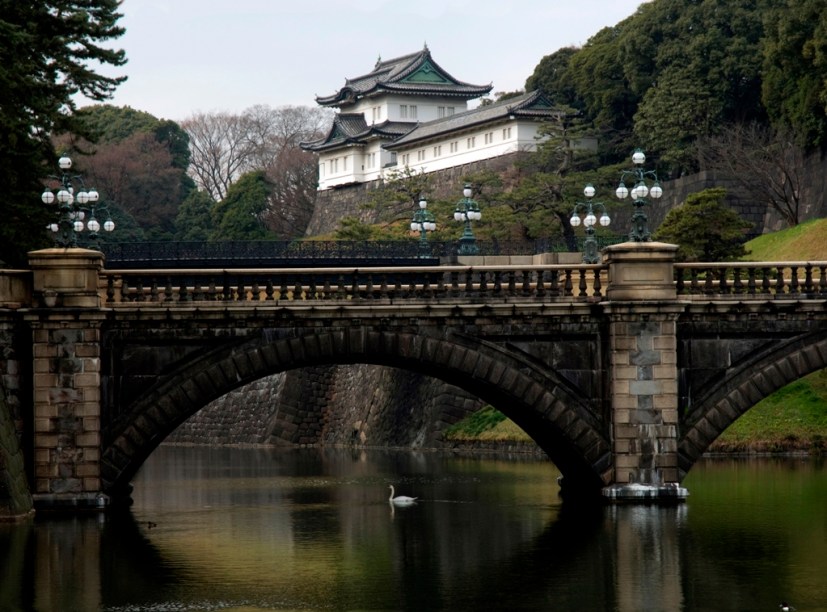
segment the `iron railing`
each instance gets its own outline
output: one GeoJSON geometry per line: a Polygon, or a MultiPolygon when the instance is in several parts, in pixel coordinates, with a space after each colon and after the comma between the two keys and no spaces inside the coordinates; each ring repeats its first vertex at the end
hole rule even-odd
{"type": "MultiPolygon", "coordinates": [[[[434,265],[457,256],[457,243],[432,241],[423,244],[419,241],[334,241],[294,240],[290,241],[157,242],[112,243],[101,245],[107,268],[188,268],[207,267],[211,268],[321,266],[348,265],[434,265]]],[[[565,243],[555,240],[543,240],[519,242],[488,240],[477,241],[480,255],[532,255],[537,253],[566,251],[565,243]]]]}

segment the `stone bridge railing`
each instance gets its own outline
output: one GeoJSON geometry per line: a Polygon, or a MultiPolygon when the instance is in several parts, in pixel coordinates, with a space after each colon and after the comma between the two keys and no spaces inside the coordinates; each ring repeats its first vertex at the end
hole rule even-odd
{"type": "MultiPolygon", "coordinates": [[[[106,305],[142,302],[171,304],[204,301],[257,302],[262,301],[420,299],[578,301],[599,302],[607,299],[605,289],[610,280],[609,266],[601,264],[572,265],[392,267],[388,268],[305,268],[301,269],[169,270],[102,271],[101,280],[106,305]]],[[[827,297],[827,262],[728,262],[724,263],[678,263],[673,266],[676,298],[693,300],[798,297],[827,297]]]]}
{"type": "Polygon", "coordinates": [[[713,263],[678,263],[674,265],[676,292],[679,299],[708,299],[721,298],[734,299],[780,297],[790,298],[794,297],[827,298],[827,262],[735,262],[713,263]]]}
{"type": "MultiPolygon", "coordinates": [[[[610,266],[603,264],[549,265],[447,266],[349,268],[225,269],[99,270],[93,290],[102,306],[137,305],[141,303],[171,305],[206,301],[256,304],[271,301],[352,300],[471,300],[600,302],[608,299],[606,289],[611,281],[610,266]]],[[[675,263],[673,269],[676,298],[695,301],[708,299],[827,298],[827,262],[787,262],[675,263]]],[[[70,304],[60,303],[60,291],[32,284],[33,274],[28,270],[0,270],[0,307],[13,308],[70,304]]]]}
{"type": "Polygon", "coordinates": [[[146,302],[167,305],[207,301],[254,303],[273,301],[446,299],[475,300],[573,300],[598,301],[603,298],[602,289],[606,281],[606,267],[599,265],[529,265],[525,266],[458,266],[363,268],[242,269],[224,270],[220,269],[101,271],[105,306],[146,302]]]}

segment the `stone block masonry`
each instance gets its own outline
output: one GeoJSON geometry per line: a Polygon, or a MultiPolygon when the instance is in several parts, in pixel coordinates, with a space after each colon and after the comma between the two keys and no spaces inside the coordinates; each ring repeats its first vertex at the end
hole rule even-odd
{"type": "Polygon", "coordinates": [[[98,496],[101,489],[99,462],[101,442],[100,435],[100,313],[79,314],[71,327],[66,325],[66,321],[54,322],[47,320],[32,322],[33,336],[33,356],[49,365],[33,373],[34,400],[38,407],[33,429],[34,467],[34,497],[37,502],[53,501],[58,505],[61,496],[69,496],[75,501],[88,497],[89,504],[96,506],[102,503],[98,496]]]}
{"type": "Polygon", "coordinates": [[[173,443],[215,445],[253,445],[257,444],[389,446],[422,448],[441,447],[441,431],[482,407],[481,401],[458,388],[438,380],[407,371],[392,368],[359,364],[306,368],[266,377],[214,401],[182,424],[166,441],[173,443]]]}

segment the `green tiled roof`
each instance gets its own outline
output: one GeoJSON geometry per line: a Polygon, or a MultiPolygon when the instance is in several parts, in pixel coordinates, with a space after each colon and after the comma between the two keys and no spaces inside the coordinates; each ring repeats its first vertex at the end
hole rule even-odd
{"type": "Polygon", "coordinates": [[[379,60],[372,71],[364,75],[346,80],[345,86],[330,96],[316,96],[318,105],[340,107],[355,103],[361,98],[392,92],[410,95],[441,96],[451,96],[466,100],[483,96],[491,91],[492,85],[476,85],[465,83],[456,79],[440,67],[432,58],[429,50],[426,45],[422,51],[385,61],[379,60]]]}

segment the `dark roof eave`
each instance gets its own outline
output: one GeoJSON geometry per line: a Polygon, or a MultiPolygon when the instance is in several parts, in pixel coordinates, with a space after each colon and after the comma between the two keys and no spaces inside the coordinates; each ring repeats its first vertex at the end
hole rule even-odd
{"type": "Polygon", "coordinates": [[[552,117],[548,115],[533,117],[524,116],[520,113],[513,113],[509,115],[503,115],[485,120],[470,122],[456,128],[442,132],[427,134],[421,137],[404,140],[404,136],[387,145],[382,145],[385,149],[391,151],[426,142],[445,138],[449,135],[455,133],[461,133],[480,126],[487,125],[495,125],[504,123],[518,119],[528,119],[532,121],[543,121],[550,120],[552,117]]]}

